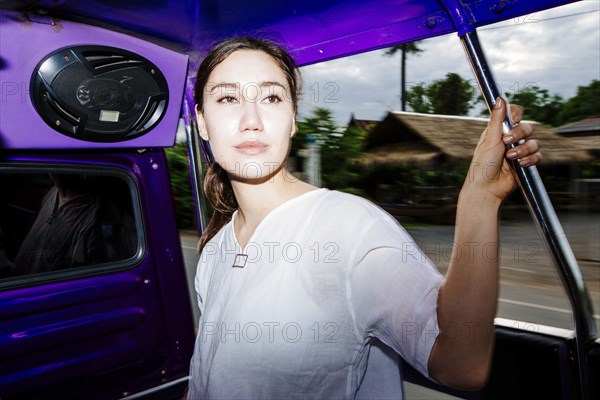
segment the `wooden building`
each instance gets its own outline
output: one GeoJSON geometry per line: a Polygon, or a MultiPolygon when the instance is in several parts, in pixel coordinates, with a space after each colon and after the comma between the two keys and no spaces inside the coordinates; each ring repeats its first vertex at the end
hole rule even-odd
{"type": "MultiPolygon", "coordinates": [[[[376,201],[384,205],[408,209],[412,208],[414,213],[428,209],[432,210],[454,205],[474,150],[481,134],[487,125],[487,119],[479,118],[425,114],[406,112],[391,112],[377,125],[365,125],[365,121],[353,119],[350,124],[370,126],[365,143],[365,156],[359,161],[366,174],[365,184],[367,193],[376,201]]],[[[580,165],[591,162],[594,158],[592,153],[578,144],[535,122],[534,136],[542,143],[542,151],[544,158],[540,171],[549,191],[571,192],[570,183],[577,175],[580,165]],[[544,178],[545,173],[549,179],[544,178]]]]}

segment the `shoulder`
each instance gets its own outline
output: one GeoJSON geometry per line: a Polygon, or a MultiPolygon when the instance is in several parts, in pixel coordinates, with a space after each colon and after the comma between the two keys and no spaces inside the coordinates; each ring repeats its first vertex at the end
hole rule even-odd
{"type": "Polygon", "coordinates": [[[350,246],[354,247],[359,243],[377,246],[388,246],[409,240],[409,235],[394,217],[375,204],[368,200],[352,194],[331,190],[325,190],[314,198],[311,206],[312,210],[308,213],[313,217],[306,219],[315,226],[319,226],[318,230],[334,237],[341,242],[347,240],[350,246]]]}
{"type": "Polygon", "coordinates": [[[380,207],[367,199],[353,194],[332,190],[325,189],[322,194],[315,199],[315,206],[318,207],[321,213],[335,217],[344,217],[352,220],[359,221],[364,224],[370,221],[383,221],[396,223],[395,219],[380,207]]]}
{"type": "Polygon", "coordinates": [[[231,220],[223,225],[205,244],[201,251],[200,256],[200,261],[206,261],[208,256],[218,254],[219,249],[223,248],[225,242],[234,242],[226,244],[234,248],[235,244],[234,240],[230,233],[231,229],[232,222],[231,220]]]}

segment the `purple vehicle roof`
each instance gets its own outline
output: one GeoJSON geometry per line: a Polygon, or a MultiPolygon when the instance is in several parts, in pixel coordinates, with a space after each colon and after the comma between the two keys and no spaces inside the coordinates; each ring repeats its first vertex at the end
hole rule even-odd
{"type": "Polygon", "coordinates": [[[1,4],[0,80],[2,84],[2,117],[0,121],[0,147],[17,149],[98,148],[169,146],[174,142],[187,71],[193,71],[207,46],[218,39],[235,34],[260,34],[283,42],[295,56],[299,64],[304,65],[453,32],[464,33],[484,25],[572,2],[561,0],[333,0],[329,1],[299,0],[228,0],[134,0],[130,1],[98,0],[63,1],[47,0],[15,0],[1,4]],[[34,110],[29,95],[29,84],[36,65],[48,54],[63,47],[83,44],[108,45],[125,49],[141,55],[157,65],[167,78],[170,93],[168,109],[158,126],[143,136],[117,143],[98,143],[86,142],[59,134],[43,122],[34,110]],[[44,9],[43,16],[28,12],[44,9]]]}
{"type": "Polygon", "coordinates": [[[230,0],[156,0],[106,1],[88,0],[73,1],[37,0],[10,0],[11,8],[21,10],[44,9],[63,18],[90,23],[152,40],[183,53],[194,55],[209,43],[224,36],[255,32],[270,33],[281,38],[296,54],[299,64],[307,64],[392,45],[458,31],[462,33],[473,28],[573,2],[573,0],[419,0],[230,0]]]}

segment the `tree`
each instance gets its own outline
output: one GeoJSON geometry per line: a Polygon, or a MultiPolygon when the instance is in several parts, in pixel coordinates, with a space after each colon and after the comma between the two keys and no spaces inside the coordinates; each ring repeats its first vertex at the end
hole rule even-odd
{"type": "Polygon", "coordinates": [[[465,80],[456,73],[447,73],[446,79],[434,81],[427,89],[427,94],[431,104],[432,112],[436,114],[453,115],[466,115],[472,106],[473,89],[469,81],[465,80]]]}
{"type": "Polygon", "coordinates": [[[322,184],[326,187],[361,194],[360,190],[356,188],[360,176],[354,165],[354,161],[361,156],[366,133],[355,127],[350,127],[345,130],[337,126],[330,110],[323,108],[317,108],[312,111],[312,116],[303,119],[298,122],[298,130],[293,140],[292,147],[292,154],[297,153],[297,150],[304,146],[310,134],[320,144],[322,184]]]}
{"type": "Polygon", "coordinates": [[[526,118],[551,126],[556,126],[560,124],[558,116],[564,104],[564,100],[556,94],[551,96],[546,89],[541,89],[537,86],[528,86],[513,94],[506,93],[508,99],[510,103],[517,104],[524,108],[524,113],[526,118]]]}
{"type": "Polygon", "coordinates": [[[437,80],[427,87],[421,85],[413,87],[408,94],[408,103],[415,112],[431,113],[449,115],[466,115],[473,105],[472,99],[474,91],[469,81],[465,80],[456,73],[448,73],[445,79],[437,80]]]}
{"type": "Polygon", "coordinates": [[[413,87],[407,94],[407,100],[411,108],[414,112],[423,113],[431,113],[431,105],[428,100],[425,85],[421,84],[413,87]]]}
{"type": "Polygon", "coordinates": [[[600,114],[600,80],[593,80],[588,86],[579,86],[576,95],[566,101],[563,108],[558,117],[558,121],[560,125],[575,121],[592,116],[596,116],[600,114]]]}
{"type": "Polygon", "coordinates": [[[406,110],[407,95],[406,92],[406,58],[407,54],[417,54],[422,52],[422,49],[418,48],[417,45],[418,41],[410,42],[388,48],[384,54],[387,56],[391,56],[395,54],[399,51],[401,52],[401,64],[400,68],[401,76],[401,91],[400,95],[401,103],[401,110],[404,111],[406,110]]]}

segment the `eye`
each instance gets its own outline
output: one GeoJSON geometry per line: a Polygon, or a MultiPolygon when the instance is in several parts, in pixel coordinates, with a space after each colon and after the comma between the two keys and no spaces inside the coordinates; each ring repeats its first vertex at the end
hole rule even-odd
{"type": "Polygon", "coordinates": [[[223,96],[216,102],[223,104],[233,104],[237,102],[237,100],[235,97],[231,96],[223,96]]]}
{"type": "Polygon", "coordinates": [[[279,103],[281,102],[281,98],[277,95],[271,95],[267,97],[263,100],[263,101],[270,104],[274,104],[279,103]]]}

